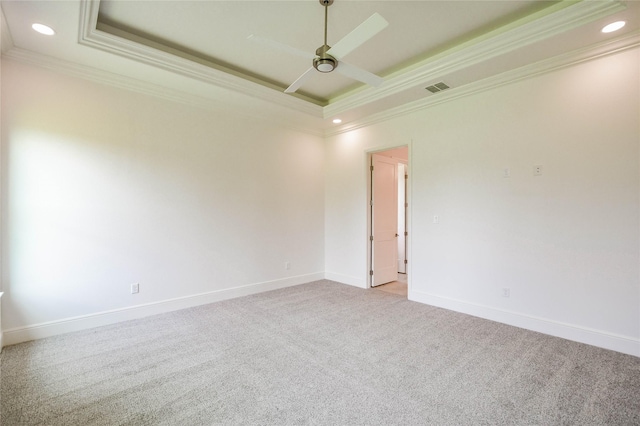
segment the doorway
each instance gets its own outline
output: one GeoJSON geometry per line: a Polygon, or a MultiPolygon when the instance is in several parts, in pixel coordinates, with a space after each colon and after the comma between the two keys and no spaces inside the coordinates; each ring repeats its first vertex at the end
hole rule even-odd
{"type": "Polygon", "coordinates": [[[408,228],[408,146],[388,150],[369,154],[369,207],[368,211],[369,235],[369,287],[407,297],[408,293],[408,228]]]}

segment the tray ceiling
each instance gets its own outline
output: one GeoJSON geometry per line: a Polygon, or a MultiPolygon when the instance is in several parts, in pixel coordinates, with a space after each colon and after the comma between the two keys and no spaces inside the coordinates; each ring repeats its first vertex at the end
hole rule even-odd
{"type": "Polygon", "coordinates": [[[253,34],[312,54],[323,43],[324,9],[317,0],[278,1],[176,1],[68,0],[64,1],[2,1],[3,23],[3,55],[66,69],[76,67],[74,72],[101,73],[131,78],[163,88],[223,102],[248,114],[283,115],[304,127],[327,128],[325,120],[340,115],[346,122],[358,120],[431,97],[442,95],[424,89],[444,80],[452,93],[474,82],[611,39],[620,35],[603,36],[598,29],[613,19],[627,19],[626,34],[638,34],[639,20],[639,2],[599,1],[366,1],[336,0],[328,9],[328,45],[335,43],[374,13],[382,15],[389,23],[387,27],[344,58],[348,62],[383,77],[386,81],[376,89],[335,73],[316,73],[294,94],[283,93],[285,88],[312,65],[309,60],[257,43],[247,38],[253,34]],[[56,37],[44,41],[29,28],[32,22],[46,23],[56,29],[56,37]]]}
{"type": "MultiPolygon", "coordinates": [[[[136,41],[207,61],[211,65],[283,90],[312,65],[310,61],[249,40],[250,35],[258,35],[312,53],[323,44],[324,8],[317,0],[297,1],[197,1],[163,2],[101,0],[96,28],[136,41]]],[[[337,0],[328,10],[328,44],[332,45],[377,11],[390,23],[388,27],[348,55],[346,61],[383,77],[402,70],[439,51],[465,42],[552,6],[558,2],[538,1],[398,1],[373,2],[337,0]]],[[[299,92],[323,105],[361,84],[333,72],[325,74],[317,73],[299,92]]]]}

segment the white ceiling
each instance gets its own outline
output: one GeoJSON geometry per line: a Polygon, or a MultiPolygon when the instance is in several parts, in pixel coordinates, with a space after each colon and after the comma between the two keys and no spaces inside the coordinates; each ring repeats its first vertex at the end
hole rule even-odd
{"type": "Polygon", "coordinates": [[[127,1],[118,0],[3,1],[2,55],[129,88],[150,92],[162,91],[164,96],[215,101],[248,114],[286,121],[296,127],[322,132],[330,128],[329,119],[339,115],[346,124],[433,96],[425,87],[443,80],[451,87],[450,93],[481,80],[571,51],[637,33],[640,26],[640,2],[594,1],[385,1],[361,1],[337,0],[328,8],[328,44],[332,45],[377,11],[390,25],[346,57],[348,62],[383,77],[386,82],[378,88],[363,85],[334,72],[326,74],[317,73],[294,95],[282,93],[284,89],[311,65],[309,60],[251,41],[247,37],[253,34],[311,53],[323,43],[324,7],[316,0],[282,1],[127,1]],[[618,33],[603,35],[599,30],[604,24],[617,19],[627,20],[627,26],[618,33]],[[56,35],[49,38],[36,33],[29,27],[35,21],[54,27],[56,35]]]}
{"type": "MultiPolygon", "coordinates": [[[[132,2],[101,0],[99,22],[169,45],[193,52],[204,58],[274,82],[284,89],[311,65],[309,61],[247,40],[248,35],[255,34],[313,53],[323,43],[324,8],[318,0],[269,2],[265,1],[239,2],[132,2]]],[[[490,28],[512,16],[526,16],[531,9],[542,9],[552,2],[519,1],[481,2],[418,2],[414,1],[360,2],[338,0],[328,8],[328,42],[331,46],[375,12],[381,14],[391,25],[348,56],[349,62],[382,76],[389,73],[400,64],[416,63],[417,59],[453,41],[466,40],[479,28],[490,28]],[[465,13],[459,13],[463,5],[465,13]]],[[[355,83],[337,73],[319,74],[303,88],[312,97],[326,101],[355,83]]]]}

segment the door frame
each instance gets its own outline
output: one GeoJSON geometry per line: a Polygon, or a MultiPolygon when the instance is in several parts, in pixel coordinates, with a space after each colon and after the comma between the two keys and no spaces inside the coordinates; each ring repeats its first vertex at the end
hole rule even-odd
{"type": "MultiPolygon", "coordinates": [[[[408,160],[398,161],[398,165],[403,164],[404,173],[402,176],[398,175],[399,183],[401,178],[402,185],[399,185],[399,192],[401,186],[403,193],[402,197],[403,199],[402,214],[403,230],[398,227],[398,231],[402,233],[401,238],[402,236],[404,257],[405,258],[397,260],[402,260],[404,268],[404,273],[406,276],[408,263],[407,254],[407,242],[408,230],[407,226],[408,204],[408,181],[409,171],[408,160]]],[[[398,215],[400,217],[400,211],[398,215]]]]}
{"type": "Polygon", "coordinates": [[[408,151],[408,159],[406,163],[408,171],[406,202],[408,206],[406,213],[406,226],[408,234],[406,238],[406,253],[407,263],[406,272],[408,288],[408,297],[411,298],[412,278],[412,179],[412,140],[405,143],[381,146],[364,151],[364,155],[366,190],[366,198],[365,202],[366,208],[366,238],[365,242],[366,246],[365,273],[364,280],[367,289],[372,288],[370,272],[372,267],[372,243],[370,240],[370,235],[372,223],[371,219],[372,215],[372,207],[370,203],[372,191],[371,172],[370,168],[372,161],[372,155],[391,150],[406,147],[408,151]]]}

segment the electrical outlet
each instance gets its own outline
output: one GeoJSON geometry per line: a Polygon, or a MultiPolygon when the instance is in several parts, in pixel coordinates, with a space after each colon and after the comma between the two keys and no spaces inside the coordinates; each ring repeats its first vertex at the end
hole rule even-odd
{"type": "Polygon", "coordinates": [[[503,171],[503,178],[509,178],[511,176],[510,173],[510,169],[508,168],[504,168],[503,171]]]}
{"type": "Polygon", "coordinates": [[[133,283],[135,284],[131,284],[131,294],[135,294],[139,293],[139,283],[133,283]]]}
{"type": "Polygon", "coordinates": [[[533,169],[533,174],[534,176],[538,176],[542,175],[543,167],[542,165],[535,165],[533,169]]]}
{"type": "Polygon", "coordinates": [[[503,288],[502,291],[502,296],[506,298],[509,298],[510,296],[510,288],[503,288]]]}
{"type": "Polygon", "coordinates": [[[439,224],[439,217],[438,215],[434,215],[433,218],[433,223],[435,224],[439,224]]]}
{"type": "Polygon", "coordinates": [[[290,270],[291,266],[290,262],[286,261],[288,262],[285,262],[284,267],[285,265],[285,270],[290,270]]]}

